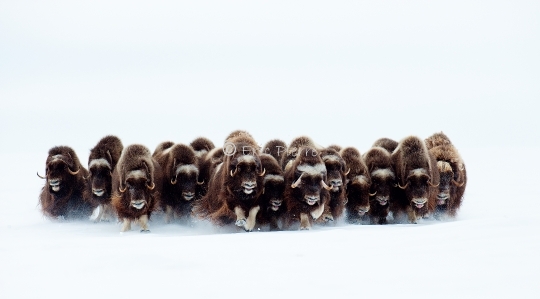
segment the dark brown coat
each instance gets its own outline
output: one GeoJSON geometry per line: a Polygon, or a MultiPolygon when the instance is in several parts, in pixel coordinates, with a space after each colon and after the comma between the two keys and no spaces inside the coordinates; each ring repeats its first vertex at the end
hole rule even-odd
{"type": "Polygon", "coordinates": [[[285,186],[284,199],[287,210],[284,216],[284,228],[290,228],[292,224],[299,221],[301,230],[310,229],[312,225],[312,219],[318,219],[322,214],[330,198],[329,191],[332,187],[327,185],[327,175],[325,165],[318,153],[313,147],[301,147],[297,152],[296,157],[287,168],[284,173],[285,181],[285,186]]]}
{"type": "Polygon", "coordinates": [[[199,180],[203,184],[198,185],[197,192],[197,199],[202,198],[207,193],[210,179],[213,172],[216,166],[223,162],[224,158],[224,153],[223,148],[215,148],[206,153],[203,153],[201,157],[198,160],[199,176],[199,180]]]}
{"type": "Polygon", "coordinates": [[[372,147],[381,147],[387,150],[390,154],[397,148],[398,144],[398,142],[394,140],[387,138],[381,138],[377,140],[376,140],[373,145],[372,147]]]}
{"type": "Polygon", "coordinates": [[[283,194],[285,187],[285,183],[281,167],[274,157],[268,154],[261,154],[260,157],[263,168],[266,170],[263,182],[264,184],[264,188],[259,200],[261,208],[260,212],[257,215],[257,222],[262,225],[269,224],[271,230],[279,230],[279,223],[286,209],[283,203],[283,194]]]}
{"type": "Polygon", "coordinates": [[[465,165],[460,155],[457,150],[446,135],[442,133],[437,133],[425,140],[431,154],[437,162],[437,168],[440,174],[440,184],[438,189],[437,202],[437,206],[435,212],[435,217],[438,218],[445,216],[455,217],[461,205],[467,182],[467,177],[465,165]]]}
{"type": "Polygon", "coordinates": [[[202,157],[204,154],[210,152],[213,148],[214,150],[215,146],[213,142],[207,138],[203,137],[198,137],[191,142],[190,145],[193,149],[198,157],[202,157]]]}
{"type": "Polygon", "coordinates": [[[418,218],[425,216],[435,210],[439,181],[439,173],[436,165],[436,161],[429,152],[423,140],[415,136],[409,136],[402,140],[392,155],[393,163],[395,167],[398,186],[396,197],[391,206],[392,211],[395,219],[402,213],[407,213],[409,222],[416,223],[418,218]]]}
{"type": "Polygon", "coordinates": [[[163,178],[162,169],[155,159],[153,159],[149,150],[145,146],[138,144],[132,144],[124,149],[116,167],[113,173],[113,191],[112,204],[119,218],[123,220],[123,224],[122,231],[126,231],[131,229],[131,222],[138,220],[142,232],[148,232],[148,221],[152,213],[159,205],[162,190],[163,178]]]}
{"type": "Polygon", "coordinates": [[[363,158],[369,173],[371,179],[370,194],[370,209],[368,214],[370,219],[370,222],[374,224],[386,224],[390,206],[396,193],[395,187],[397,183],[394,165],[393,164],[391,154],[384,148],[376,146],[370,149],[364,154],[363,158]]]}
{"type": "Polygon", "coordinates": [[[123,145],[120,139],[115,136],[109,135],[102,138],[95,147],[91,149],[88,161],[89,178],[88,179],[88,194],[90,194],[89,198],[94,206],[99,206],[99,213],[95,220],[97,222],[102,221],[109,221],[109,217],[114,215],[111,204],[112,188],[112,173],[119,159],[123,149],[123,145]]]}
{"type": "Polygon", "coordinates": [[[348,147],[341,150],[340,154],[345,162],[348,170],[346,177],[346,196],[347,200],[346,204],[347,214],[347,221],[350,223],[358,223],[367,219],[367,214],[370,209],[369,195],[371,182],[369,172],[366,165],[363,161],[359,151],[356,148],[348,147]]]}
{"type": "Polygon", "coordinates": [[[273,139],[265,144],[262,149],[263,153],[268,154],[270,154],[279,163],[283,157],[283,156],[287,154],[287,146],[285,142],[279,139],[273,139]]]}
{"type": "Polygon", "coordinates": [[[163,173],[163,189],[160,202],[161,208],[165,211],[166,223],[170,223],[175,218],[182,221],[187,220],[191,213],[192,207],[194,202],[197,198],[197,186],[203,183],[198,181],[199,177],[198,159],[192,147],[182,144],[176,144],[164,149],[165,145],[170,145],[170,142],[164,142],[158,146],[153,155],[154,159],[158,162],[162,169],[163,173]]]}
{"type": "Polygon", "coordinates": [[[215,167],[210,179],[208,192],[201,200],[197,202],[194,208],[194,212],[198,217],[211,220],[215,224],[220,226],[233,223],[237,226],[242,227],[247,231],[252,231],[256,224],[256,217],[260,207],[258,199],[263,190],[264,170],[259,157],[260,151],[254,139],[247,133],[236,132],[233,136],[227,139],[226,143],[230,145],[230,149],[225,152],[224,161],[215,167]]]}
{"type": "Polygon", "coordinates": [[[47,180],[45,186],[42,188],[39,199],[42,211],[45,216],[53,218],[80,219],[88,218],[96,206],[91,204],[87,190],[87,182],[88,172],[81,164],[76,154],[73,149],[67,146],[57,146],[50,149],[46,161],[46,166],[45,177],[40,177],[47,180]]]}
{"type": "Polygon", "coordinates": [[[346,174],[349,170],[347,167],[345,162],[339,153],[335,149],[327,148],[320,151],[319,154],[325,165],[327,174],[327,181],[329,186],[332,187],[329,191],[330,197],[322,216],[318,220],[319,223],[325,223],[325,222],[338,220],[343,214],[345,210],[345,205],[347,200],[345,186],[346,178],[346,174]]]}

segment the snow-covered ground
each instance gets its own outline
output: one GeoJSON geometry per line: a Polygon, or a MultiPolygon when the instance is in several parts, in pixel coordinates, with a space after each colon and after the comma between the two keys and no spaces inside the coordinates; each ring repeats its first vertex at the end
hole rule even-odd
{"type": "Polygon", "coordinates": [[[537,1],[359,2],[279,1],[265,2],[243,1],[151,2],[94,1],[87,4],[70,1],[37,2],[5,1],[0,4],[0,182],[0,298],[132,298],[176,296],[215,298],[335,297],[340,298],[538,298],[540,270],[540,199],[535,191],[540,181],[540,163],[534,158],[540,150],[538,108],[540,73],[540,5],[537,1]],[[205,222],[195,226],[165,225],[159,217],[150,222],[151,234],[121,233],[117,223],[57,222],[42,217],[37,201],[43,182],[34,172],[43,173],[47,150],[56,145],[71,145],[85,164],[90,150],[103,135],[116,134],[125,144],[143,143],[153,150],[160,141],[189,142],[197,136],[207,136],[218,145],[234,129],[247,129],[261,144],[275,137],[287,141],[305,133],[322,145],[356,146],[363,153],[379,136],[400,139],[412,133],[423,138],[442,130],[454,141],[466,163],[469,178],[464,203],[457,219],[441,221],[425,220],[416,225],[357,226],[340,223],[333,227],[316,227],[310,231],[258,232],[248,233],[215,228],[205,222]]]}

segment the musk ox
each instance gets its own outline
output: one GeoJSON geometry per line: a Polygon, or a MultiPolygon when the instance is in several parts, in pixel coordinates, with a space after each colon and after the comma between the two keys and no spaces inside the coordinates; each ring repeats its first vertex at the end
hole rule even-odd
{"type": "Polygon", "coordinates": [[[339,153],[341,152],[342,148],[341,146],[334,144],[332,145],[331,145],[326,148],[331,149],[332,149],[339,153]]]}
{"type": "Polygon", "coordinates": [[[89,198],[93,205],[99,206],[99,212],[94,222],[105,221],[109,221],[109,217],[114,215],[111,204],[112,188],[112,173],[115,168],[123,149],[123,145],[121,141],[118,137],[109,135],[102,138],[95,147],[91,149],[88,161],[88,168],[89,172],[88,183],[88,193],[90,194],[89,198]]]}
{"type": "Polygon", "coordinates": [[[316,150],[311,147],[300,147],[295,158],[286,169],[284,174],[285,180],[285,184],[284,199],[287,211],[284,216],[284,227],[289,229],[293,222],[300,221],[300,230],[306,230],[311,228],[312,224],[312,219],[317,219],[322,215],[327,204],[330,198],[329,189],[330,191],[333,187],[326,184],[327,177],[326,168],[324,163],[316,150]]]}
{"type": "Polygon", "coordinates": [[[439,218],[444,215],[452,217],[455,217],[457,212],[461,205],[467,182],[467,177],[465,165],[460,155],[457,150],[446,135],[441,132],[433,135],[425,140],[427,146],[431,155],[437,160],[437,168],[440,174],[440,183],[437,196],[437,204],[434,217],[439,218]]]}
{"type": "Polygon", "coordinates": [[[191,213],[193,203],[197,198],[196,190],[197,186],[203,183],[198,181],[199,177],[198,159],[192,147],[182,144],[175,144],[171,142],[162,142],[155,150],[153,157],[162,168],[163,176],[163,186],[160,203],[161,207],[165,212],[165,222],[170,223],[174,218],[181,219],[186,219],[191,213]]]}
{"type": "Polygon", "coordinates": [[[263,153],[268,154],[270,154],[276,161],[280,162],[283,156],[287,154],[287,146],[285,142],[281,140],[277,139],[273,139],[265,144],[263,147],[263,153]]]}
{"type": "Polygon", "coordinates": [[[387,138],[381,138],[377,140],[376,140],[372,146],[373,147],[381,147],[385,149],[390,153],[391,153],[397,148],[398,144],[398,142],[394,140],[387,138]]]}
{"type": "Polygon", "coordinates": [[[148,148],[139,144],[132,144],[124,149],[113,173],[113,189],[112,204],[119,218],[123,220],[122,232],[130,230],[132,221],[138,221],[141,228],[141,232],[149,232],[148,224],[151,214],[159,204],[162,188],[162,169],[155,159],[153,159],[148,148]]]}
{"type": "Polygon", "coordinates": [[[347,200],[345,188],[346,175],[349,173],[350,169],[348,169],[345,162],[339,153],[335,149],[327,148],[320,151],[319,154],[325,165],[327,177],[328,185],[332,187],[329,191],[330,197],[328,202],[325,206],[325,210],[320,218],[318,222],[325,222],[337,220],[341,217],[345,209],[345,205],[347,200]]]}
{"type": "Polygon", "coordinates": [[[285,183],[281,167],[275,158],[268,154],[261,154],[260,157],[261,163],[266,172],[263,180],[264,188],[259,200],[260,206],[261,207],[260,211],[257,215],[257,222],[262,225],[269,224],[271,230],[279,230],[279,221],[283,216],[285,209],[283,203],[283,194],[285,187],[285,183]]]}
{"type": "Polygon", "coordinates": [[[226,140],[226,145],[224,148],[224,161],[215,167],[210,179],[208,192],[202,199],[198,201],[194,207],[194,213],[198,216],[202,218],[211,220],[214,224],[222,226],[232,223],[239,227],[243,227],[245,231],[252,231],[256,224],[256,218],[260,208],[258,200],[263,190],[263,183],[265,172],[259,157],[260,153],[259,148],[253,138],[248,133],[236,132],[226,140]]]}
{"type": "Polygon", "coordinates": [[[369,197],[370,207],[369,214],[370,222],[374,224],[386,224],[389,211],[389,207],[395,196],[397,184],[395,170],[393,164],[391,154],[384,148],[376,146],[368,150],[363,156],[363,160],[368,170],[371,180],[370,192],[369,197]]]}
{"type": "Polygon", "coordinates": [[[424,216],[434,211],[436,204],[436,198],[438,193],[439,177],[435,159],[430,154],[423,140],[415,136],[409,136],[402,140],[392,155],[393,163],[395,167],[398,187],[395,199],[392,203],[391,208],[395,219],[400,213],[407,212],[409,223],[416,223],[418,218],[424,216]]]}
{"type": "Polygon", "coordinates": [[[224,155],[224,151],[222,147],[218,148],[213,148],[208,152],[203,154],[198,160],[199,176],[199,181],[203,184],[197,185],[197,199],[201,198],[207,193],[210,179],[213,172],[216,166],[223,162],[224,155]]]}
{"type": "Polygon", "coordinates": [[[366,219],[370,208],[370,188],[371,182],[369,172],[358,150],[353,147],[346,147],[339,152],[347,166],[348,170],[345,181],[346,199],[347,221],[350,223],[358,223],[366,219]]]}
{"type": "Polygon", "coordinates": [[[91,203],[88,198],[87,183],[88,172],[81,164],[76,154],[73,149],[67,146],[57,146],[50,149],[46,161],[45,177],[36,174],[41,178],[46,180],[46,185],[42,188],[39,199],[43,215],[53,218],[75,219],[80,218],[88,218],[95,207],[91,203]]]}

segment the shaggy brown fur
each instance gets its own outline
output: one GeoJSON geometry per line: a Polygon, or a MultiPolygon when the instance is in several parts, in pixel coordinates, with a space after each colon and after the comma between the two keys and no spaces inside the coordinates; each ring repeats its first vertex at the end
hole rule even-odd
{"type": "Polygon", "coordinates": [[[114,216],[111,203],[112,189],[112,173],[119,159],[123,149],[123,145],[120,139],[115,136],[109,135],[102,138],[95,147],[91,149],[88,161],[89,178],[88,179],[88,190],[89,198],[94,206],[99,206],[99,212],[94,222],[105,221],[109,221],[111,216],[114,216]]]}
{"type": "Polygon", "coordinates": [[[197,187],[197,199],[201,198],[207,193],[210,179],[213,172],[216,166],[223,162],[224,156],[223,148],[215,148],[211,150],[207,153],[205,153],[198,159],[199,177],[199,181],[203,183],[197,187]]]}
{"type": "Polygon", "coordinates": [[[39,199],[42,211],[44,215],[52,218],[63,218],[67,219],[88,218],[95,207],[89,201],[89,195],[87,191],[87,182],[88,172],[81,164],[76,154],[73,149],[67,146],[57,146],[50,149],[46,161],[46,170],[45,175],[46,183],[41,191],[39,199]]]}
{"type": "Polygon", "coordinates": [[[263,153],[268,154],[270,154],[276,161],[280,162],[283,156],[287,154],[287,147],[285,142],[281,140],[277,139],[273,139],[265,144],[263,147],[263,153]]]}
{"type": "Polygon", "coordinates": [[[426,145],[428,149],[429,149],[433,148],[437,146],[448,145],[452,145],[452,144],[449,138],[442,132],[438,133],[436,133],[426,139],[425,140],[426,145]]]}
{"type": "Polygon", "coordinates": [[[436,165],[436,161],[429,152],[423,140],[415,136],[409,136],[402,140],[392,155],[392,159],[395,166],[398,183],[397,193],[396,197],[391,206],[392,211],[395,219],[401,213],[406,212],[410,223],[416,223],[418,218],[425,216],[435,210],[439,181],[439,173],[436,165]]]}
{"type": "Polygon", "coordinates": [[[236,132],[232,137],[228,138],[226,142],[235,150],[226,152],[223,163],[217,165],[210,179],[208,192],[201,200],[197,202],[194,208],[194,213],[199,217],[211,220],[215,225],[224,225],[233,223],[247,231],[251,231],[255,227],[256,221],[256,216],[260,208],[258,200],[263,190],[264,171],[259,157],[260,153],[255,141],[248,133],[236,132]]]}
{"type": "Polygon", "coordinates": [[[328,185],[332,187],[330,191],[330,198],[328,203],[325,207],[323,214],[318,220],[320,223],[337,220],[341,217],[345,209],[345,204],[347,200],[346,195],[345,184],[346,178],[345,174],[348,170],[345,162],[339,153],[333,149],[329,148],[321,150],[319,154],[324,163],[326,168],[328,185]]]}
{"type": "Polygon", "coordinates": [[[292,223],[300,221],[300,230],[310,229],[312,225],[312,219],[318,219],[324,211],[324,208],[328,203],[330,197],[327,184],[327,177],[325,165],[315,149],[311,147],[301,147],[295,158],[285,172],[285,184],[284,199],[287,210],[284,216],[284,228],[290,228],[292,223]]]}
{"type": "Polygon", "coordinates": [[[210,140],[204,137],[198,137],[190,143],[190,145],[193,149],[194,150],[197,157],[201,157],[205,154],[209,152],[213,149],[215,148],[214,143],[210,140]]]}
{"type": "Polygon", "coordinates": [[[150,151],[145,146],[138,144],[133,144],[124,149],[116,167],[113,173],[113,191],[112,204],[119,218],[123,220],[123,224],[122,231],[130,230],[132,221],[138,221],[141,228],[141,232],[149,232],[147,223],[150,218],[151,214],[159,205],[162,189],[163,176],[161,167],[156,160],[152,158],[150,151]]]}
{"type": "Polygon", "coordinates": [[[398,142],[394,140],[387,138],[381,138],[377,140],[376,140],[373,145],[372,147],[381,147],[385,149],[390,153],[391,153],[397,148],[398,144],[398,142]]]}
{"type": "Polygon", "coordinates": [[[314,142],[310,137],[305,136],[301,136],[293,139],[291,143],[287,149],[287,153],[281,157],[281,161],[280,161],[282,169],[285,171],[287,170],[287,165],[293,161],[302,147],[309,147],[316,151],[317,147],[314,142]]]}
{"type": "Polygon", "coordinates": [[[435,212],[435,217],[439,218],[444,215],[455,217],[461,205],[467,182],[467,177],[465,165],[457,150],[450,141],[448,137],[441,132],[430,137],[424,141],[432,146],[429,151],[437,162],[437,167],[440,174],[440,183],[437,196],[437,206],[435,212]]]}
{"type": "Polygon", "coordinates": [[[366,220],[368,211],[370,210],[369,194],[370,190],[371,181],[368,169],[361,157],[360,152],[355,148],[351,147],[343,148],[340,153],[349,171],[346,177],[346,195],[347,201],[346,205],[347,211],[347,221],[350,223],[358,223],[363,220],[366,220]]]}
{"type": "Polygon", "coordinates": [[[285,183],[282,170],[275,158],[268,154],[261,154],[260,157],[263,168],[266,170],[263,182],[264,182],[264,189],[259,199],[261,209],[257,216],[257,222],[262,225],[270,224],[270,230],[279,230],[279,221],[282,217],[286,208],[283,206],[283,194],[285,187],[285,183]]]}
{"type": "MultiPolygon", "coordinates": [[[[166,223],[170,223],[175,218],[182,220],[186,220],[191,213],[193,203],[196,199],[196,189],[198,185],[199,170],[198,165],[198,160],[195,153],[191,147],[183,144],[174,144],[167,149],[155,152],[153,156],[162,168],[163,172],[163,191],[161,197],[161,208],[166,212],[166,223]]],[[[163,142],[168,146],[169,142],[163,142]]],[[[161,144],[158,149],[162,148],[161,144]]]]}
{"type": "Polygon", "coordinates": [[[339,153],[340,151],[341,153],[342,148],[341,146],[333,144],[334,145],[331,145],[326,148],[331,149],[332,149],[339,153]]]}
{"type": "Polygon", "coordinates": [[[373,147],[364,154],[363,159],[369,172],[371,180],[370,195],[370,205],[369,216],[371,223],[378,224],[386,224],[389,211],[389,207],[392,202],[395,195],[396,177],[391,155],[387,150],[381,147],[373,147]]]}

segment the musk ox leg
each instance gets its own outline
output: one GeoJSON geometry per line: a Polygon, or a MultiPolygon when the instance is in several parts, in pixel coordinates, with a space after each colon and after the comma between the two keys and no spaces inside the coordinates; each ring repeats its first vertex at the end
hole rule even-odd
{"type": "Polygon", "coordinates": [[[141,228],[141,233],[147,233],[151,231],[148,228],[148,215],[142,215],[139,219],[139,224],[141,228]]]}
{"type": "Polygon", "coordinates": [[[311,225],[308,214],[302,213],[300,213],[300,230],[309,230],[311,229],[311,225]]]}
{"type": "Polygon", "coordinates": [[[412,224],[417,224],[417,218],[415,210],[410,206],[408,206],[407,209],[407,213],[409,222],[412,224]]]}
{"type": "Polygon", "coordinates": [[[237,217],[237,219],[235,223],[236,226],[245,227],[246,225],[246,219],[245,212],[241,207],[237,206],[236,206],[234,210],[235,213],[237,217]]]}
{"type": "Polygon", "coordinates": [[[123,221],[123,225],[121,231],[122,232],[123,232],[131,230],[131,220],[126,218],[124,218],[123,221]]]}
{"type": "Polygon", "coordinates": [[[256,206],[250,209],[248,217],[246,223],[244,227],[246,231],[251,232],[254,228],[256,224],[256,216],[259,210],[260,210],[260,206],[256,206]]]}
{"type": "Polygon", "coordinates": [[[99,204],[98,214],[95,220],[94,219],[94,223],[96,223],[100,222],[104,214],[105,205],[103,204],[99,204]]]}
{"type": "Polygon", "coordinates": [[[165,223],[170,224],[173,218],[174,218],[173,211],[172,207],[169,205],[166,206],[165,217],[165,223]]]}
{"type": "MultiPolygon", "coordinates": [[[[314,210],[313,209],[310,213],[313,218],[313,219],[317,219],[322,215],[325,210],[325,205],[323,204],[322,203],[319,207],[314,210]]],[[[333,218],[332,219],[333,221],[333,218]]]]}

